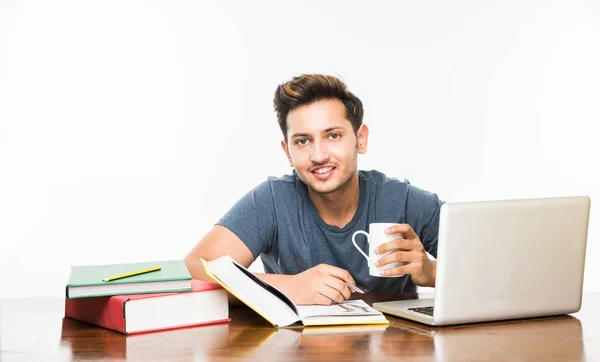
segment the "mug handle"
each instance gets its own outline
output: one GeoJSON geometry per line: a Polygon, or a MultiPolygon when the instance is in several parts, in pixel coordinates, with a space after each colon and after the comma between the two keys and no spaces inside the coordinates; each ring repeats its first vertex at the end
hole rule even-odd
{"type": "Polygon", "coordinates": [[[355,238],[358,234],[362,234],[366,236],[367,238],[367,243],[369,243],[369,234],[366,232],[362,230],[359,230],[355,232],[352,237],[352,242],[358,251],[366,258],[368,263],[370,263],[368,255],[358,246],[355,240],[355,238]]]}

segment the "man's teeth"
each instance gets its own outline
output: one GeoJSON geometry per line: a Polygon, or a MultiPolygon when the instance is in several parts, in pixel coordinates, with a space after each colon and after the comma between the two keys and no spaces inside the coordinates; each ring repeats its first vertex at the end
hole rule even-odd
{"type": "Polygon", "coordinates": [[[328,172],[332,170],[334,168],[332,167],[327,167],[325,168],[321,168],[314,171],[316,173],[323,174],[328,172]]]}

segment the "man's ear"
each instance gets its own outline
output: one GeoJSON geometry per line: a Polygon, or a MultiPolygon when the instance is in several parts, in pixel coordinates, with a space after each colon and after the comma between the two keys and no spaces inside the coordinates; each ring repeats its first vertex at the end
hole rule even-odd
{"type": "Polygon", "coordinates": [[[365,154],[367,150],[368,142],[368,135],[369,131],[367,126],[364,124],[362,124],[357,132],[357,145],[358,153],[363,154],[365,154]]]}
{"type": "Polygon", "coordinates": [[[281,146],[284,152],[285,153],[289,163],[290,167],[293,167],[293,163],[290,155],[289,152],[286,141],[284,140],[281,141],[281,146]]]}

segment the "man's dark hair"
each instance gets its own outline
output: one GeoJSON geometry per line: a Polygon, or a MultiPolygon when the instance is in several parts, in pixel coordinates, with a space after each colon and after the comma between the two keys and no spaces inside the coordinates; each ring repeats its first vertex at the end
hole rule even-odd
{"type": "Polygon", "coordinates": [[[312,103],[316,101],[327,99],[339,99],[344,105],[346,109],[346,117],[352,124],[355,134],[362,123],[363,115],[363,105],[359,98],[349,91],[343,81],[333,76],[317,74],[304,74],[295,77],[290,81],[280,84],[275,91],[274,100],[274,108],[277,114],[279,124],[285,140],[287,141],[287,116],[290,111],[300,106],[312,103]]]}

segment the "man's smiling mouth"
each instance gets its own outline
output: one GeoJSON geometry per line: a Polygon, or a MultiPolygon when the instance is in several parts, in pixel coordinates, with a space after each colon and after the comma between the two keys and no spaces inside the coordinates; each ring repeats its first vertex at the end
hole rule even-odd
{"type": "Polygon", "coordinates": [[[326,166],[328,167],[323,167],[315,169],[311,172],[319,174],[324,174],[329,172],[333,170],[335,168],[332,166],[326,166]]]}

